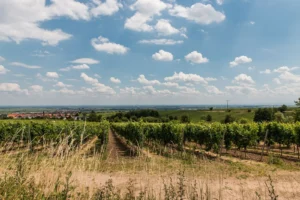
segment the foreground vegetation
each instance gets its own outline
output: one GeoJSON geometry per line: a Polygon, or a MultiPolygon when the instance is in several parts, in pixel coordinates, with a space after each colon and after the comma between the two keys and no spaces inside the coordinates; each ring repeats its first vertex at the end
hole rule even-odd
{"type": "Polygon", "coordinates": [[[147,199],[278,199],[292,199],[300,195],[299,184],[289,177],[300,177],[299,168],[296,161],[292,165],[284,160],[288,146],[298,146],[299,142],[300,128],[300,123],[231,123],[227,124],[217,123],[180,123],[176,121],[165,123],[130,122],[126,123],[110,123],[104,120],[100,122],[78,122],[39,120],[35,121],[23,120],[2,120],[0,124],[0,146],[1,150],[0,159],[0,199],[147,199]],[[282,161],[270,164],[252,161],[248,162],[226,155],[222,149],[249,149],[248,155],[255,148],[260,148],[265,141],[267,148],[272,147],[283,151],[282,161]],[[112,135],[110,128],[118,134],[125,145],[137,147],[141,153],[139,157],[109,157],[109,151],[116,146],[110,146],[109,139],[112,135]],[[215,154],[197,153],[197,152],[215,152],[215,154]],[[223,154],[221,159],[216,154],[223,154]],[[156,148],[160,151],[152,151],[156,148]],[[290,189],[284,187],[288,185],[290,189]]]}
{"type": "Polygon", "coordinates": [[[119,160],[105,160],[101,155],[93,154],[88,157],[84,157],[76,155],[65,157],[48,157],[40,153],[30,154],[23,154],[16,155],[2,155],[0,165],[1,169],[0,186],[0,199],[99,199],[125,199],[129,200],[140,199],[235,199],[275,199],[270,197],[278,196],[282,199],[291,199],[300,194],[296,188],[300,185],[290,177],[298,178],[300,174],[294,171],[292,172],[283,173],[274,166],[265,166],[249,165],[241,163],[225,163],[218,161],[201,160],[196,157],[190,157],[189,161],[180,159],[159,157],[153,157],[123,158],[119,160]],[[274,188],[269,191],[268,188],[274,188]],[[287,191],[287,187],[291,187],[287,191]]]}

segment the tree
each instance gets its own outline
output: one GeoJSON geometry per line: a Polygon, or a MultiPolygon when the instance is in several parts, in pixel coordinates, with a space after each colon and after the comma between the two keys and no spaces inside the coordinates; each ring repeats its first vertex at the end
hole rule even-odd
{"type": "Polygon", "coordinates": [[[209,110],[212,111],[213,109],[213,107],[210,107],[209,110]]]}
{"type": "Polygon", "coordinates": [[[300,111],[298,108],[295,113],[294,118],[295,122],[296,122],[300,121],[300,111]]]}
{"type": "MultiPolygon", "coordinates": [[[[295,122],[300,121],[300,111],[298,108],[295,113],[295,114],[294,118],[295,122]]],[[[297,101],[294,101],[296,105],[296,106],[300,107],[300,99],[299,97],[297,101]]]]}
{"type": "Polygon", "coordinates": [[[224,122],[225,124],[234,122],[235,121],[234,117],[233,117],[229,114],[225,116],[224,122]]]}
{"type": "Polygon", "coordinates": [[[91,112],[88,117],[87,120],[87,121],[94,122],[98,121],[98,119],[97,115],[95,111],[91,111],[91,112]]]}
{"type": "Polygon", "coordinates": [[[97,121],[100,122],[102,121],[103,117],[102,115],[98,115],[97,117],[97,121]]]}
{"type": "Polygon", "coordinates": [[[286,111],[287,111],[288,107],[286,105],[282,105],[282,106],[278,108],[279,111],[283,113],[286,111]]]}
{"type": "Polygon", "coordinates": [[[278,113],[277,111],[274,115],[275,121],[280,122],[284,122],[285,120],[284,114],[283,113],[278,111],[278,113]]]}
{"type": "Polygon", "coordinates": [[[190,119],[187,115],[183,115],[182,117],[181,115],[181,123],[190,123],[190,119]]]}
{"type": "Polygon", "coordinates": [[[83,119],[86,120],[87,113],[83,113],[83,119]]]}
{"type": "Polygon", "coordinates": [[[300,99],[299,97],[297,101],[294,101],[296,105],[296,106],[300,107],[300,99]]]}
{"type": "Polygon", "coordinates": [[[208,114],[206,117],[206,121],[209,122],[213,121],[212,120],[212,116],[208,114]]]}
{"type": "Polygon", "coordinates": [[[254,120],[256,122],[272,121],[273,119],[273,110],[268,108],[259,108],[259,109],[255,111],[254,120]]]}

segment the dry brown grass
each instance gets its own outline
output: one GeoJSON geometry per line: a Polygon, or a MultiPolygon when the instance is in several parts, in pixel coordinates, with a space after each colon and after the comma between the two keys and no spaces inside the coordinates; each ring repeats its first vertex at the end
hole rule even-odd
{"type": "MultiPolygon", "coordinates": [[[[238,159],[225,157],[216,160],[200,159],[193,154],[183,153],[179,155],[172,154],[168,157],[157,155],[134,157],[116,157],[116,159],[106,159],[107,155],[93,151],[89,144],[95,144],[94,140],[80,146],[82,148],[75,148],[68,138],[64,138],[58,146],[51,144],[44,144],[42,150],[31,152],[25,148],[17,149],[4,153],[0,154],[0,178],[4,179],[5,173],[9,176],[15,176],[21,161],[22,168],[25,174],[25,184],[29,184],[30,180],[34,180],[34,184],[44,193],[48,195],[52,194],[59,181],[63,184],[58,188],[62,191],[67,175],[71,173],[70,183],[75,187],[71,192],[73,194],[72,199],[79,199],[76,195],[79,193],[84,195],[80,199],[92,199],[93,195],[100,189],[111,179],[115,188],[124,196],[130,191],[134,191],[135,195],[145,192],[156,199],[165,199],[166,193],[171,196],[184,193],[185,199],[221,199],[225,200],[238,199],[270,199],[270,193],[268,189],[268,174],[272,179],[276,194],[281,199],[299,199],[300,193],[300,171],[296,168],[288,168],[288,170],[272,165],[250,161],[242,161],[238,159]],[[183,176],[178,176],[178,172],[185,172],[183,176]]],[[[148,152],[142,155],[146,155],[151,154],[148,152]]]]}
{"type": "Polygon", "coordinates": [[[110,179],[112,180],[114,185],[121,190],[121,193],[126,193],[129,179],[133,179],[135,183],[134,190],[137,193],[146,190],[156,197],[163,199],[165,192],[164,186],[172,184],[177,188],[178,172],[184,170],[185,174],[186,198],[190,198],[192,193],[196,190],[198,197],[202,196],[208,199],[259,199],[258,196],[262,199],[270,199],[266,185],[267,175],[271,175],[277,193],[281,199],[297,199],[300,195],[300,172],[279,169],[275,166],[267,165],[258,165],[254,163],[232,162],[201,160],[193,156],[189,160],[185,160],[174,158],[167,158],[160,156],[143,157],[111,159],[105,160],[101,154],[95,154],[88,156],[84,156],[77,154],[58,154],[54,157],[46,151],[42,151],[37,153],[4,154],[0,156],[1,161],[0,166],[0,172],[3,178],[5,173],[13,175],[16,169],[18,158],[22,157],[23,162],[23,166],[29,179],[33,177],[36,184],[40,186],[45,193],[52,192],[58,179],[65,180],[65,176],[70,172],[72,173],[71,179],[72,185],[76,186],[74,193],[88,193],[89,198],[110,179]]]}

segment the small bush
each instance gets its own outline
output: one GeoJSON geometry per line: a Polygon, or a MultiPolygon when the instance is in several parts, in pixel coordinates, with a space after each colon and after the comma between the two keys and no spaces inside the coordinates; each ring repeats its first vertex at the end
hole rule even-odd
{"type": "Polygon", "coordinates": [[[181,116],[181,121],[180,119],[181,123],[190,123],[190,118],[188,117],[190,116],[185,115],[181,116]]]}
{"type": "Polygon", "coordinates": [[[268,164],[281,165],[283,165],[284,164],[282,160],[277,156],[273,154],[270,154],[268,157],[268,164]]]}
{"type": "Polygon", "coordinates": [[[245,118],[241,118],[239,121],[240,124],[245,124],[249,123],[249,120],[245,118]]]}
{"type": "Polygon", "coordinates": [[[233,123],[235,120],[235,118],[233,117],[229,114],[225,116],[224,122],[225,124],[229,123],[233,123]]]}
{"type": "Polygon", "coordinates": [[[212,116],[211,115],[207,115],[206,117],[206,121],[209,122],[213,121],[212,120],[212,116]]]}

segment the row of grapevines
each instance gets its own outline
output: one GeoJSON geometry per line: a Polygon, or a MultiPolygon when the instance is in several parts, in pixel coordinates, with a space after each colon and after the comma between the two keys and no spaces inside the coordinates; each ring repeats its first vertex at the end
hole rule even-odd
{"type": "Polygon", "coordinates": [[[31,143],[35,145],[43,143],[47,143],[51,142],[57,144],[61,142],[64,138],[69,137],[73,144],[77,145],[90,139],[95,136],[99,138],[101,145],[107,142],[109,126],[109,122],[95,123],[90,122],[86,123],[82,122],[48,121],[22,121],[6,120],[4,121],[0,121],[0,143],[4,144],[9,142],[10,143],[31,143]]]}
{"type": "Polygon", "coordinates": [[[137,123],[129,122],[131,123],[116,123],[112,124],[112,128],[118,133],[130,141],[137,145],[142,145],[145,140],[153,140],[158,141],[164,144],[176,144],[181,147],[186,141],[193,142],[205,146],[207,150],[216,149],[218,150],[224,145],[226,149],[230,149],[234,145],[239,149],[243,148],[246,149],[250,146],[257,145],[259,141],[264,141],[266,137],[266,141],[267,145],[271,145],[275,143],[282,145],[290,146],[292,143],[300,147],[300,123],[292,123],[290,124],[273,122],[269,123],[256,123],[242,124],[234,123],[230,124],[212,123],[187,124],[169,123],[145,123],[141,122],[137,123]],[[265,136],[267,131],[267,137],[265,136]]]}
{"type": "Polygon", "coordinates": [[[183,131],[184,125],[176,123],[161,123],[163,124],[155,123],[131,122],[129,123],[113,123],[111,127],[116,132],[120,135],[122,136],[136,145],[143,146],[145,140],[152,140],[159,141],[165,144],[165,145],[170,144],[177,144],[181,146],[183,142],[183,131]]]}

